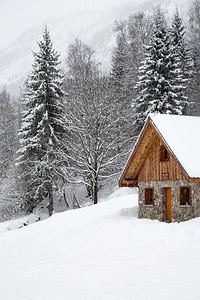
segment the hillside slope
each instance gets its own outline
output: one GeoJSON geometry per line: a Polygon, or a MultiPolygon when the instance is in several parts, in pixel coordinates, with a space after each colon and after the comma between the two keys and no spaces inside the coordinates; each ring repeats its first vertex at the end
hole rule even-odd
{"type": "Polygon", "coordinates": [[[124,5],[111,7],[106,9],[91,10],[79,11],[72,13],[67,13],[67,1],[66,3],[66,7],[63,7],[63,16],[45,18],[42,23],[38,23],[30,29],[25,27],[23,32],[16,37],[16,40],[13,40],[10,45],[2,48],[0,48],[0,89],[5,86],[11,94],[16,96],[19,94],[19,90],[31,69],[31,65],[33,62],[33,58],[32,51],[37,51],[37,43],[41,38],[42,32],[46,23],[49,29],[55,47],[61,55],[62,66],[65,66],[66,53],[68,45],[73,42],[75,38],[78,38],[91,47],[96,51],[96,56],[98,61],[101,62],[104,70],[109,70],[111,63],[111,56],[113,48],[115,44],[115,34],[113,30],[115,20],[120,20],[135,12],[139,11],[152,12],[155,5],[160,5],[169,17],[174,13],[176,7],[178,7],[183,18],[186,19],[188,9],[190,0],[136,0],[131,2],[131,4],[127,5],[126,0],[124,5]]]}
{"type": "Polygon", "coordinates": [[[183,223],[166,224],[155,221],[137,219],[137,195],[132,193],[132,189],[122,188],[105,201],[93,206],[58,214],[48,219],[21,229],[0,234],[0,284],[1,298],[5,300],[26,300],[53,299],[62,300],[66,299],[75,300],[119,300],[148,299],[153,300],[162,299],[191,300],[200,298],[199,272],[200,268],[200,218],[183,223]]]}

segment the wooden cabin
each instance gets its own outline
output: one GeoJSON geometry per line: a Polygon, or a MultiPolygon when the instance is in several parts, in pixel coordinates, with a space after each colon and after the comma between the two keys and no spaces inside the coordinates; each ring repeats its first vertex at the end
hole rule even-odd
{"type": "Polygon", "coordinates": [[[132,153],[126,165],[119,182],[119,187],[138,187],[138,218],[144,218],[155,219],[168,222],[178,222],[188,220],[195,217],[200,217],[200,121],[200,117],[195,117],[175,115],[155,114],[150,114],[146,122],[136,143],[132,153]]]}

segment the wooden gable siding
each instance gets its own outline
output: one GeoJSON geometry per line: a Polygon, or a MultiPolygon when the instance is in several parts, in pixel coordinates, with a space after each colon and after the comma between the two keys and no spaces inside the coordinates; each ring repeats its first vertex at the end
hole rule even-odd
{"type": "Polygon", "coordinates": [[[119,182],[119,186],[137,186],[137,184],[138,178],[137,180],[138,173],[141,168],[145,158],[156,136],[155,130],[153,129],[151,123],[150,125],[150,121],[148,121],[143,131],[131,156],[123,173],[121,177],[119,182]]]}
{"type": "Polygon", "coordinates": [[[142,181],[173,180],[182,179],[186,178],[186,177],[182,169],[176,160],[168,150],[169,158],[169,160],[165,161],[160,161],[160,150],[162,145],[165,146],[160,138],[157,136],[154,141],[147,155],[139,172],[138,177],[138,181],[142,181]]]}
{"type": "Polygon", "coordinates": [[[149,118],[138,140],[133,152],[127,164],[119,181],[119,187],[127,186],[131,187],[138,186],[138,181],[146,181],[169,180],[173,180],[184,179],[191,180],[191,182],[200,182],[200,178],[189,178],[182,167],[178,161],[171,153],[162,137],[153,124],[149,118]],[[169,161],[160,161],[160,150],[162,144],[167,150],[169,154],[169,161]]]}

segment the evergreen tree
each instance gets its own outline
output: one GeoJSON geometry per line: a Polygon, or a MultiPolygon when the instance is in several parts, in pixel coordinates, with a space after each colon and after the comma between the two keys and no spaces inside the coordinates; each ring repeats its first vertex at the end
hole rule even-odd
{"type": "Polygon", "coordinates": [[[183,22],[179,14],[178,10],[176,10],[176,11],[173,18],[172,19],[172,24],[170,32],[172,46],[174,47],[174,51],[180,61],[179,66],[181,70],[184,79],[191,77],[192,73],[193,62],[192,60],[191,53],[185,39],[185,27],[183,26],[183,22]]]}
{"type": "Polygon", "coordinates": [[[148,43],[151,24],[150,18],[143,13],[137,13],[131,15],[126,19],[120,22],[116,22],[115,29],[117,36],[117,41],[116,46],[113,52],[112,58],[112,62],[111,77],[115,95],[122,103],[127,102],[129,109],[131,102],[134,97],[135,91],[133,87],[137,80],[138,69],[143,58],[144,54],[144,45],[148,43]]]}
{"type": "Polygon", "coordinates": [[[168,30],[164,16],[160,10],[156,10],[154,17],[154,22],[151,36],[149,46],[146,47],[146,56],[140,67],[139,78],[137,88],[139,95],[137,99],[133,103],[133,109],[135,121],[134,126],[136,136],[140,131],[148,114],[154,112],[171,114],[182,114],[186,106],[186,98],[184,95],[185,84],[179,67],[180,61],[174,50],[173,46],[171,45],[168,30]]]}
{"type": "MultiPolygon", "coordinates": [[[[131,15],[127,18],[120,22],[116,22],[115,29],[117,36],[117,41],[116,46],[113,52],[112,61],[111,78],[111,82],[113,89],[114,95],[118,101],[118,108],[120,112],[121,118],[119,125],[119,134],[122,129],[126,132],[126,139],[129,140],[130,147],[132,147],[132,143],[135,138],[133,134],[132,126],[133,122],[133,115],[131,109],[132,100],[136,98],[136,93],[135,86],[137,81],[138,71],[141,61],[144,55],[144,46],[148,43],[151,25],[151,19],[143,13],[137,13],[131,15]]],[[[126,148],[129,148],[128,143],[126,148]]]]}
{"type": "MultiPolygon", "coordinates": [[[[119,132],[123,127],[126,132],[126,137],[127,139],[131,137],[130,127],[132,116],[130,108],[131,101],[130,100],[131,89],[128,87],[130,80],[127,78],[130,71],[128,64],[130,58],[128,54],[127,47],[127,40],[123,31],[125,29],[121,28],[118,33],[117,40],[117,46],[115,47],[112,59],[111,79],[111,83],[114,97],[118,100],[118,109],[120,110],[121,118],[119,126],[119,132]]],[[[118,29],[119,31],[120,24],[118,24],[118,29]]],[[[121,26],[123,28],[123,23],[121,26]]]]}
{"type": "Polygon", "coordinates": [[[189,13],[189,32],[188,37],[192,51],[193,65],[193,70],[189,92],[190,94],[190,98],[192,99],[193,103],[192,107],[190,109],[190,113],[194,114],[195,115],[200,115],[200,107],[199,103],[200,95],[200,0],[194,0],[191,5],[191,7],[189,13]]]}
{"type": "Polygon", "coordinates": [[[12,102],[10,96],[4,88],[0,93],[0,192],[0,221],[4,221],[16,216],[16,214],[20,212],[20,200],[21,196],[18,176],[15,165],[16,153],[19,145],[18,142],[17,130],[18,128],[18,113],[16,104],[12,99],[12,102]]]}
{"type": "Polygon", "coordinates": [[[9,167],[11,167],[15,158],[15,154],[17,149],[17,119],[15,114],[15,110],[11,102],[10,96],[9,95],[6,91],[5,89],[0,92],[0,178],[6,177],[9,167]]]}
{"type": "Polygon", "coordinates": [[[127,67],[128,57],[125,44],[126,42],[124,37],[122,34],[118,34],[117,39],[117,46],[115,47],[114,52],[112,58],[112,68],[111,72],[112,84],[114,88],[115,94],[116,96],[119,100],[124,102],[126,100],[127,96],[126,81],[127,67]]]}
{"type": "Polygon", "coordinates": [[[54,50],[47,27],[43,34],[43,40],[38,43],[39,47],[39,52],[34,54],[34,60],[33,69],[26,83],[22,101],[25,108],[23,115],[20,133],[20,139],[21,147],[19,151],[18,164],[21,170],[25,191],[25,202],[30,212],[47,196],[49,200],[48,205],[49,216],[53,211],[53,194],[59,187],[64,178],[66,170],[65,147],[65,140],[67,132],[67,128],[64,113],[64,109],[62,101],[64,94],[62,87],[63,78],[58,67],[59,63],[59,54],[54,50]]]}

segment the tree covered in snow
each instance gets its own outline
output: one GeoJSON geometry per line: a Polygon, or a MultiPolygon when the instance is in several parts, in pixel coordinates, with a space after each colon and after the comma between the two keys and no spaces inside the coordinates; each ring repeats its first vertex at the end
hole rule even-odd
{"type": "Polygon", "coordinates": [[[120,170],[122,152],[119,154],[121,148],[121,144],[125,142],[122,137],[123,133],[123,127],[120,133],[118,126],[120,119],[120,112],[118,109],[118,101],[113,95],[112,87],[109,78],[103,76],[94,58],[94,54],[90,47],[84,44],[79,40],[77,40],[69,46],[67,61],[68,71],[65,83],[68,96],[66,99],[66,114],[69,120],[70,136],[68,140],[69,158],[71,165],[71,178],[73,182],[81,182],[85,184],[89,194],[92,198],[94,205],[98,200],[99,183],[102,178],[107,178],[120,170]]]}
{"type": "MultiPolygon", "coordinates": [[[[126,42],[124,34],[118,34],[117,39],[117,45],[114,50],[114,52],[112,58],[112,64],[111,75],[113,87],[115,88],[115,93],[117,97],[120,101],[126,101],[127,95],[127,89],[125,85],[126,80],[127,68],[128,57],[127,55],[126,42]]],[[[118,29],[120,25],[118,23],[118,29]]],[[[123,31],[125,29],[121,29],[123,33],[123,31]]]]}
{"type": "Polygon", "coordinates": [[[18,116],[16,107],[14,101],[11,101],[10,96],[4,88],[0,93],[0,192],[0,221],[4,221],[10,218],[15,216],[17,211],[20,211],[20,189],[17,182],[18,182],[17,174],[15,166],[16,152],[18,148],[18,138],[17,134],[18,124],[18,116]]]}
{"type": "Polygon", "coordinates": [[[22,120],[21,128],[19,133],[21,146],[18,152],[18,165],[20,168],[22,181],[25,194],[25,205],[31,212],[44,198],[48,198],[48,205],[49,216],[53,211],[54,194],[58,190],[62,183],[66,174],[67,161],[65,157],[66,150],[65,141],[67,134],[67,130],[66,119],[64,113],[63,99],[64,93],[62,89],[63,77],[60,72],[59,67],[59,54],[54,50],[48,30],[45,28],[43,35],[43,39],[38,43],[39,49],[38,53],[34,53],[34,62],[32,72],[26,82],[22,99],[24,110],[22,120]]]}
{"type": "Polygon", "coordinates": [[[133,111],[135,120],[134,125],[135,134],[139,133],[148,114],[154,112],[173,114],[183,114],[187,104],[187,99],[184,95],[185,83],[180,66],[180,58],[174,50],[174,47],[171,43],[169,32],[163,13],[159,10],[157,10],[154,15],[154,21],[149,45],[146,47],[145,58],[142,62],[140,67],[137,88],[139,95],[133,102],[133,111]]]}
{"type": "Polygon", "coordinates": [[[143,13],[137,13],[129,16],[125,19],[119,22],[115,22],[116,41],[116,45],[113,52],[112,58],[111,77],[113,81],[114,90],[119,100],[123,101],[128,98],[130,100],[133,96],[134,91],[133,86],[137,79],[137,74],[140,63],[143,58],[144,54],[144,45],[148,42],[151,24],[150,18],[143,13]]]}
{"type": "Polygon", "coordinates": [[[192,51],[193,65],[193,71],[192,76],[190,82],[190,87],[189,91],[190,97],[193,102],[193,110],[190,110],[191,113],[196,115],[200,115],[200,107],[199,103],[200,95],[200,0],[194,0],[191,4],[191,6],[189,12],[189,28],[188,37],[190,45],[192,51]]]}
{"type": "Polygon", "coordinates": [[[0,222],[1,222],[14,218],[18,216],[22,216],[25,212],[21,209],[22,207],[22,203],[21,198],[22,200],[23,191],[20,184],[18,176],[18,171],[13,161],[12,161],[9,168],[6,173],[6,177],[1,178],[0,185],[0,192],[1,190],[0,197],[0,222]]]}
{"type": "Polygon", "coordinates": [[[172,22],[170,32],[171,42],[175,53],[178,57],[180,61],[179,66],[182,72],[184,79],[186,79],[192,76],[193,61],[191,55],[191,48],[190,50],[188,44],[186,41],[185,34],[186,36],[185,26],[183,25],[183,21],[181,17],[180,16],[178,9],[177,9],[172,19],[172,22]]]}
{"type": "Polygon", "coordinates": [[[150,17],[147,16],[143,13],[130,14],[126,19],[115,23],[116,41],[116,45],[113,52],[112,58],[111,77],[111,81],[113,88],[114,95],[118,99],[119,103],[119,108],[121,112],[121,119],[120,128],[125,128],[127,134],[127,138],[133,139],[133,132],[132,128],[133,120],[133,115],[131,109],[131,104],[136,95],[135,87],[137,80],[139,66],[144,56],[144,46],[148,43],[151,25],[150,17]]]}
{"type": "Polygon", "coordinates": [[[15,109],[12,103],[9,95],[6,91],[5,89],[0,92],[0,178],[6,177],[8,169],[12,166],[15,155],[17,148],[18,141],[17,138],[17,117],[15,111],[15,109]]]}
{"type": "Polygon", "coordinates": [[[192,50],[189,46],[189,44],[185,37],[186,33],[185,26],[183,25],[183,21],[181,17],[180,16],[178,9],[177,9],[172,19],[172,22],[170,32],[171,41],[174,53],[177,57],[179,60],[179,64],[180,72],[184,81],[186,87],[185,90],[185,94],[188,99],[188,106],[186,109],[186,113],[188,114],[192,114],[193,100],[192,98],[191,100],[191,90],[193,74],[193,67],[194,65],[192,57],[192,50]]]}

